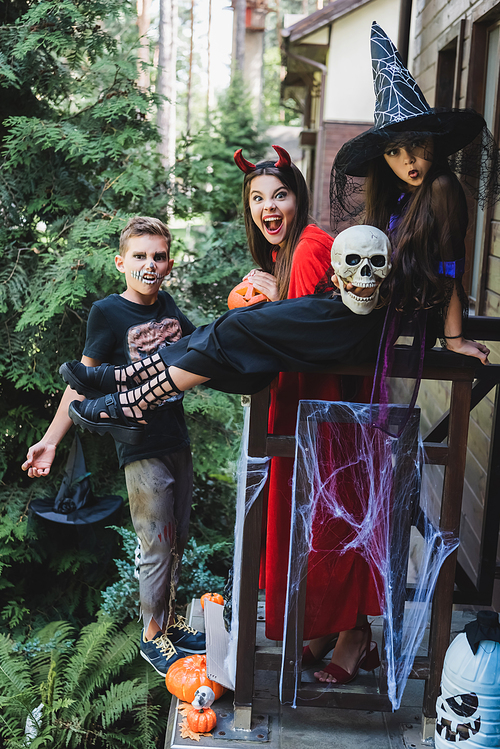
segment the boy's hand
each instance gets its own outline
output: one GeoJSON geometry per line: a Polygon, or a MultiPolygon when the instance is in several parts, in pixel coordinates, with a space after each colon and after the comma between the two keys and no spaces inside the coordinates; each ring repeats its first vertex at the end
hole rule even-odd
{"type": "Polygon", "coordinates": [[[273,275],[263,271],[254,269],[245,276],[243,280],[248,278],[252,283],[254,287],[258,292],[262,293],[271,301],[277,301],[279,297],[276,281],[275,277],[273,275]]]}
{"type": "Polygon", "coordinates": [[[55,456],[56,449],[56,445],[41,441],[30,447],[27,454],[27,458],[21,467],[23,471],[27,471],[30,478],[38,478],[48,475],[55,456]]]}

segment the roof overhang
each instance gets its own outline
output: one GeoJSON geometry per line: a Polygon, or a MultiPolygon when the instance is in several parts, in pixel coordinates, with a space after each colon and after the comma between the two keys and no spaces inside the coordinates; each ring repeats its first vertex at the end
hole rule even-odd
{"type": "Polygon", "coordinates": [[[325,26],[367,4],[373,0],[333,0],[335,1],[291,26],[282,30],[282,38],[289,43],[300,42],[301,39],[312,34],[325,26]]]}

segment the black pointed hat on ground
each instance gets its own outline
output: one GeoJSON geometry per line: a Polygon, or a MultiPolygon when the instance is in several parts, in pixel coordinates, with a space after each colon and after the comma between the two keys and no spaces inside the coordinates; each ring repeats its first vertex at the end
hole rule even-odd
{"type": "Polygon", "coordinates": [[[338,153],[335,162],[335,168],[348,175],[359,177],[366,176],[369,161],[383,154],[389,144],[401,141],[401,133],[410,134],[421,138],[432,137],[442,156],[449,156],[470,143],[481,131],[485,125],[484,119],[473,110],[445,109],[430,108],[421,90],[405,66],[395,46],[381,27],[374,22],[371,29],[371,47],[373,78],[376,101],[373,127],[344,144],[338,153]]]}
{"type": "Polygon", "coordinates": [[[92,491],[89,478],[90,474],[86,470],[85,460],[81,443],[76,433],[68,457],[62,484],[55,498],[42,498],[33,500],[30,504],[30,509],[38,515],[50,521],[67,524],[82,525],[92,524],[105,519],[119,509],[123,503],[123,499],[119,496],[95,497],[92,491]]]}

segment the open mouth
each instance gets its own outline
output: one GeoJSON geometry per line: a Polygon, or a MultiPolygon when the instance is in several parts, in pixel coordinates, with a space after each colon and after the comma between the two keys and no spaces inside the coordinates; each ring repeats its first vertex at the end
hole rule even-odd
{"type": "Polygon", "coordinates": [[[147,285],[153,285],[163,280],[164,276],[153,271],[146,271],[143,270],[139,271],[131,271],[131,277],[147,285]]]}
{"type": "Polygon", "coordinates": [[[412,179],[417,179],[419,174],[417,170],[412,170],[408,172],[408,177],[412,179]]]}
{"type": "Polygon", "coordinates": [[[283,217],[276,215],[271,215],[273,216],[268,216],[263,219],[263,223],[267,233],[273,235],[279,233],[282,227],[283,221],[283,217]]]}

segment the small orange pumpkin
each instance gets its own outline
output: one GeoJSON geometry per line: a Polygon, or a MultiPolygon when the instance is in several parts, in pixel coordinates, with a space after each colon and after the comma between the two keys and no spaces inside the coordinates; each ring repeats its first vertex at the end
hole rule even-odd
{"type": "Polygon", "coordinates": [[[196,733],[203,733],[210,732],[216,725],[217,721],[215,712],[210,708],[192,708],[187,714],[187,722],[190,729],[196,733]]]}
{"type": "Polygon", "coordinates": [[[246,279],[232,289],[228,297],[228,305],[229,309],[233,309],[252,305],[266,301],[270,301],[268,297],[256,290],[250,280],[246,279]]]}
{"type": "Polygon", "coordinates": [[[190,703],[194,700],[196,690],[201,686],[209,686],[213,691],[217,700],[224,694],[226,690],[223,686],[209,679],[206,672],[206,655],[192,655],[178,660],[171,665],[165,678],[166,686],[169,692],[183,701],[190,703]]]}
{"type": "Polygon", "coordinates": [[[205,600],[211,601],[224,606],[224,599],[222,595],[218,593],[207,592],[201,596],[200,601],[203,610],[204,608],[205,600]]]}

